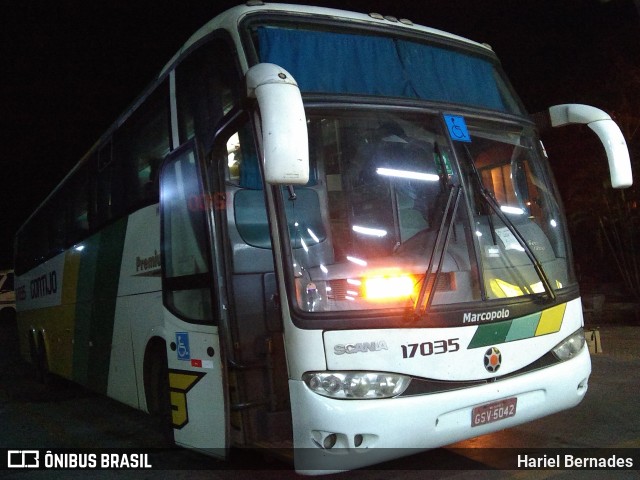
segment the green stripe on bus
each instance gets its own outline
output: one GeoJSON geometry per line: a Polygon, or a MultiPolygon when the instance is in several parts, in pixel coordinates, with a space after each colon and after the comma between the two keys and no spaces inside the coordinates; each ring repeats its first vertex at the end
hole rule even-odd
{"type": "Polygon", "coordinates": [[[505,342],[508,333],[511,326],[512,321],[504,321],[495,323],[480,325],[471,341],[468,348],[476,348],[488,345],[493,345],[505,342]]]}
{"type": "Polygon", "coordinates": [[[534,336],[542,314],[539,312],[523,317],[514,320],[506,338],[506,342],[530,338],[534,336]]]}
{"type": "Polygon", "coordinates": [[[78,271],[78,282],[77,286],[74,337],[73,362],[73,380],[83,385],[87,385],[88,371],[88,357],[90,341],[90,328],[93,306],[93,297],[95,278],[95,271],[99,255],[99,249],[101,232],[89,238],[83,242],[84,248],[78,271]]]}
{"type": "Polygon", "coordinates": [[[511,320],[487,324],[479,325],[476,331],[468,346],[469,349],[482,347],[531,338],[559,331],[561,326],[566,308],[566,304],[561,304],[546,310],[511,320]]]}
{"type": "Polygon", "coordinates": [[[127,223],[126,217],[108,227],[99,234],[84,242],[85,248],[79,271],[73,364],[73,379],[95,391],[106,394],[118,287],[127,223]]]}

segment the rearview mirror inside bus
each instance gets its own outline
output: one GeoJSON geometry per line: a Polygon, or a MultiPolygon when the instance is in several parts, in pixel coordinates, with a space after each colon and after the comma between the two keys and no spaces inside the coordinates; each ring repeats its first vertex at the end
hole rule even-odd
{"type": "Polygon", "coordinates": [[[627,188],[633,184],[630,158],[626,142],[620,129],[607,113],[595,107],[579,104],[563,104],[550,107],[548,113],[551,126],[558,127],[573,124],[581,124],[586,125],[597,134],[605,149],[609,165],[611,184],[613,188],[627,188]]]}
{"type": "Polygon", "coordinates": [[[262,150],[266,183],[277,184],[307,184],[309,177],[309,160],[306,118],[299,88],[293,77],[285,70],[275,64],[261,63],[249,69],[246,76],[248,97],[257,99],[260,112],[261,124],[262,150]]]}

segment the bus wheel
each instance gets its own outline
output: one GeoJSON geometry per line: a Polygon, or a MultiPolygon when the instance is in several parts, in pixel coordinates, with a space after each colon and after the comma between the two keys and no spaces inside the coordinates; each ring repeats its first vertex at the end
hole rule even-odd
{"type": "Polygon", "coordinates": [[[30,358],[32,369],[35,379],[39,381],[38,360],[38,349],[36,341],[34,334],[31,331],[28,338],[29,340],[29,348],[30,358]]]}
{"type": "Polygon", "coordinates": [[[169,445],[173,445],[174,440],[173,436],[172,417],[172,413],[169,390],[169,379],[166,349],[164,342],[156,342],[149,346],[145,355],[144,366],[144,376],[145,394],[148,412],[156,419],[164,439],[169,445]]]}

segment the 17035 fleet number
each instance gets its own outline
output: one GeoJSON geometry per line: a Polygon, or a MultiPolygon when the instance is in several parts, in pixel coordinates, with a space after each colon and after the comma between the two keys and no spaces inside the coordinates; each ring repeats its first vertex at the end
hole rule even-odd
{"type": "Polygon", "coordinates": [[[452,338],[454,339],[438,340],[431,342],[424,342],[419,344],[415,343],[416,344],[401,345],[403,358],[413,358],[418,354],[421,356],[426,356],[442,354],[449,352],[455,352],[460,349],[459,338],[452,338]]]}

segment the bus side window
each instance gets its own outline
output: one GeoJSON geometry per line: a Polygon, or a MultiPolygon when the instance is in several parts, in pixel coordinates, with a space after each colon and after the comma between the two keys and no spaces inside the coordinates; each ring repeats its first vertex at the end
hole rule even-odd
{"type": "Polygon", "coordinates": [[[99,151],[96,158],[96,183],[95,187],[96,195],[96,212],[95,225],[91,226],[98,228],[111,218],[111,186],[113,173],[111,141],[109,140],[99,151]]]}
{"type": "Polygon", "coordinates": [[[252,134],[249,126],[245,125],[227,139],[227,159],[225,176],[228,193],[232,198],[234,222],[238,232],[244,243],[256,248],[271,249],[271,242],[262,181],[260,173],[258,156],[252,140],[252,134]]]}
{"type": "Polygon", "coordinates": [[[189,321],[204,322],[215,321],[212,317],[212,301],[210,285],[210,260],[208,254],[208,230],[206,218],[205,197],[199,172],[196,149],[192,142],[173,152],[163,166],[161,178],[162,202],[161,206],[163,254],[163,291],[165,305],[176,315],[189,321]]]}
{"type": "Polygon", "coordinates": [[[117,181],[111,183],[113,215],[120,215],[144,204],[150,204],[158,202],[157,170],[160,162],[170,151],[169,134],[168,82],[165,82],[156,89],[137,109],[114,134],[113,161],[113,172],[117,181]]]}
{"type": "Polygon", "coordinates": [[[176,94],[180,145],[195,135],[199,139],[205,151],[209,151],[214,134],[220,120],[226,114],[238,103],[238,92],[231,85],[240,85],[235,60],[235,55],[226,41],[217,38],[199,47],[186,58],[176,69],[176,94]]]}
{"type": "Polygon", "coordinates": [[[252,130],[249,124],[245,124],[234,130],[229,129],[218,137],[214,150],[213,160],[220,166],[219,173],[224,180],[226,219],[228,223],[229,244],[233,253],[233,268],[235,273],[249,273],[272,272],[274,268],[270,233],[265,198],[265,193],[262,182],[257,151],[252,130]]]}
{"type": "Polygon", "coordinates": [[[66,207],[66,242],[68,246],[72,245],[86,237],[89,232],[89,226],[90,210],[91,206],[90,199],[89,169],[88,165],[83,165],[65,187],[66,207]]]}

